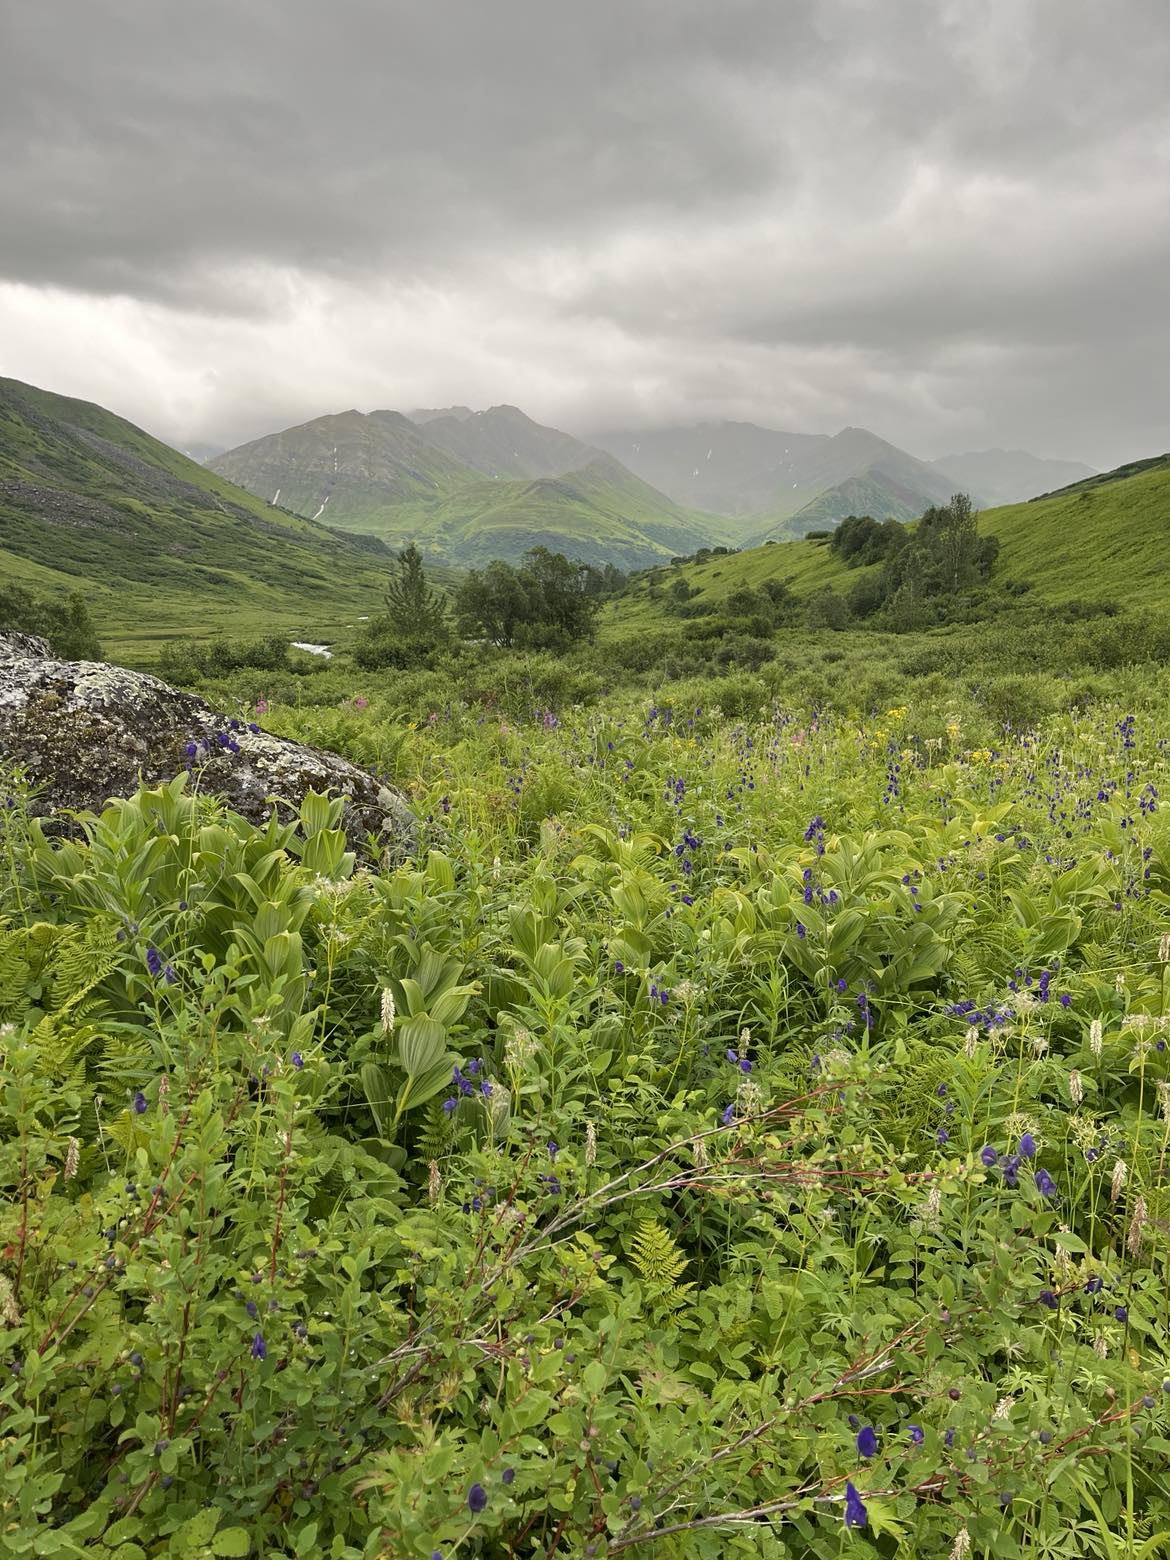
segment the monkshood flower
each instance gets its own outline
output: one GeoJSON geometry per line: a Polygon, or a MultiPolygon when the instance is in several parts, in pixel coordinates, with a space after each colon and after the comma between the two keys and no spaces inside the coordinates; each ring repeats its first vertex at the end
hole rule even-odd
{"type": "Polygon", "coordinates": [[[1036,1144],[1033,1135],[1029,1132],[1025,1132],[1020,1139],[1018,1147],[1018,1153],[1021,1158],[1026,1158],[1030,1159],[1035,1156],[1036,1148],[1036,1144]]]}
{"type": "Polygon", "coordinates": [[[148,1101],[142,1091],[136,1091],[133,1097],[133,1109],[135,1113],[140,1115],[145,1113],[148,1108],[148,1101]]]}
{"type": "Polygon", "coordinates": [[[161,955],[154,946],[148,946],[146,951],[145,960],[148,971],[152,978],[156,979],[162,974],[164,962],[161,955]]]}
{"type": "Polygon", "coordinates": [[[265,1360],[267,1356],[267,1350],[265,1341],[262,1334],[258,1332],[253,1337],[251,1348],[251,1355],[254,1359],[261,1360],[265,1360]]]}
{"type": "Polygon", "coordinates": [[[923,1444],[925,1437],[922,1427],[912,1423],[909,1427],[909,1435],[911,1440],[914,1445],[919,1446],[923,1444]]]}
{"type": "Polygon", "coordinates": [[[869,1426],[863,1426],[859,1431],[856,1437],[856,1444],[859,1455],[866,1458],[876,1457],[878,1450],[878,1443],[876,1434],[873,1428],[869,1426]]]}
{"type": "Polygon", "coordinates": [[[847,1481],[846,1486],[844,1516],[845,1527],[864,1527],[867,1522],[867,1511],[863,1501],[851,1480],[847,1481]]]}
{"type": "Polygon", "coordinates": [[[474,1515],[478,1515],[484,1511],[488,1503],[488,1496],[482,1484],[477,1482],[472,1484],[468,1492],[467,1503],[470,1512],[474,1515]]]}
{"type": "Polygon", "coordinates": [[[995,1166],[998,1161],[998,1154],[996,1149],[990,1145],[985,1145],[981,1151],[980,1158],[985,1167],[991,1168],[995,1166]]]}
{"type": "Polygon", "coordinates": [[[1036,1172],[1034,1179],[1036,1187],[1043,1197],[1050,1198],[1057,1196],[1057,1187],[1049,1173],[1042,1168],[1036,1172]]]}

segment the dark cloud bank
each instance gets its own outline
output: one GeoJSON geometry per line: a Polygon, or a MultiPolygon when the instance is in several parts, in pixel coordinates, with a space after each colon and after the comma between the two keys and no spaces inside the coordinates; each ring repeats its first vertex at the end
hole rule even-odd
{"type": "Polygon", "coordinates": [[[333,0],[200,0],[47,0],[0,9],[0,371],[104,401],[179,443],[233,443],[327,409],[507,401],[579,433],[610,425],[728,417],[814,431],[861,423],[925,455],[994,443],[1106,464],[1170,447],[1170,13],[1163,0],[825,0],[821,3],[667,0],[333,0]]]}

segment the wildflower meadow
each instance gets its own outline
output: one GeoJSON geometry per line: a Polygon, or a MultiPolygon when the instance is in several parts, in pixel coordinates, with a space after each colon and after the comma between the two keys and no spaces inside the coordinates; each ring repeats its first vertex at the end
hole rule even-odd
{"type": "Polygon", "coordinates": [[[721,707],[719,691],[491,708],[469,699],[405,709],[377,678],[330,704],[253,697],[236,718],[340,750],[402,789],[419,820],[418,851],[398,864],[345,841],[336,800],[311,796],[297,815],[253,828],[203,794],[200,752],[172,784],[115,801],[68,836],[34,819],[19,775],[5,779],[0,816],[0,1555],[325,1556],[340,1560],[462,1556],[1149,1557],[1170,1546],[1170,1052],[1170,698],[1154,683],[1016,726],[942,703],[851,711],[771,700],[744,718],[721,707]]]}

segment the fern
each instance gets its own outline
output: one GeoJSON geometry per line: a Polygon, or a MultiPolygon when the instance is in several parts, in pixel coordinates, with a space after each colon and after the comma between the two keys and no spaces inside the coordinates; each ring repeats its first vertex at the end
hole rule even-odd
{"type": "Polygon", "coordinates": [[[442,1108],[440,1101],[436,1098],[431,1104],[427,1112],[425,1121],[416,1144],[416,1155],[423,1161],[438,1159],[446,1148],[451,1136],[451,1128],[449,1118],[442,1108]]]}
{"type": "Polygon", "coordinates": [[[639,1219],[636,1231],[629,1244],[630,1259],[643,1281],[652,1308],[673,1308],[683,1303],[693,1287],[690,1283],[680,1286],[677,1282],[687,1265],[687,1258],[680,1250],[670,1232],[654,1218],[639,1219]]]}

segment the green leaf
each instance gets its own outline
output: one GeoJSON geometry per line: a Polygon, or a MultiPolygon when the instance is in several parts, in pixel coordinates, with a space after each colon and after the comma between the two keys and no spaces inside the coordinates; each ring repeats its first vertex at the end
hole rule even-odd
{"type": "Polygon", "coordinates": [[[182,1524],[176,1535],[176,1541],[172,1546],[176,1554],[189,1553],[209,1543],[216,1531],[222,1514],[217,1508],[209,1507],[197,1513],[182,1524]]]}
{"type": "Polygon", "coordinates": [[[217,1556],[236,1557],[248,1556],[251,1546],[250,1534],[244,1527],[232,1527],[223,1530],[216,1534],[212,1544],[213,1551],[217,1556]]]}
{"type": "Polygon", "coordinates": [[[426,1073],[442,1060],[446,1046],[446,1032],[442,1024],[432,1018],[421,1016],[407,1019],[401,1026],[399,1033],[399,1055],[402,1067],[412,1077],[426,1073]]]}

